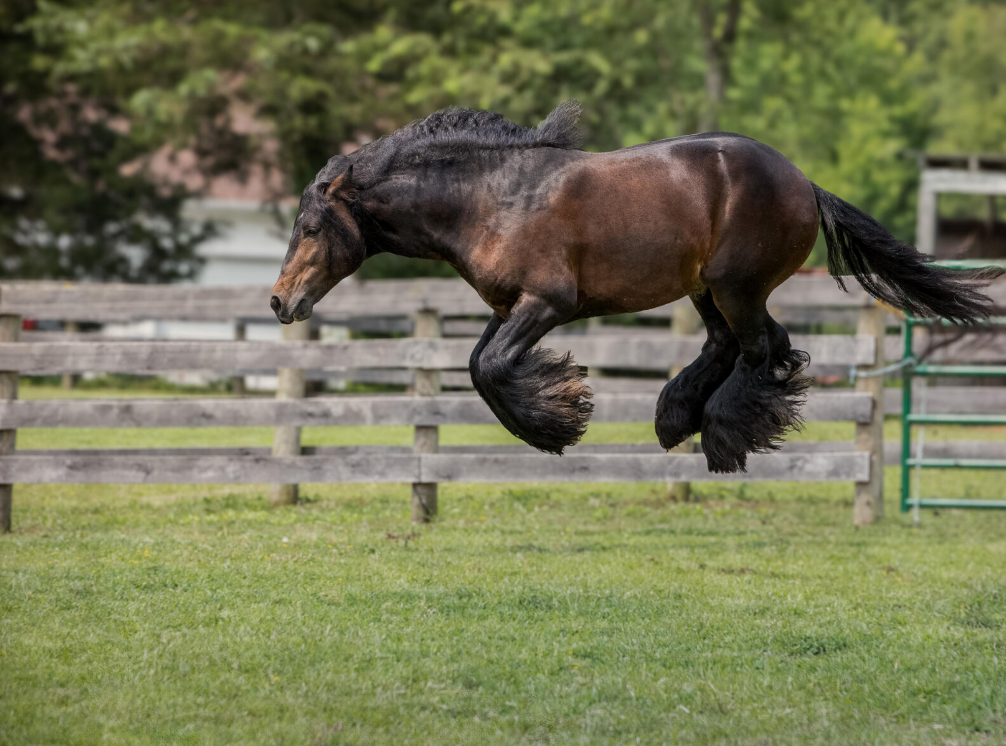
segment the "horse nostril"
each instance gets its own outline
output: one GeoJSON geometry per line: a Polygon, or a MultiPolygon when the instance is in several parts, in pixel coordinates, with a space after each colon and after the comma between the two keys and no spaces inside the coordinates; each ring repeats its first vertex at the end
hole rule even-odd
{"type": "Polygon", "coordinates": [[[276,295],[272,295],[270,303],[270,306],[275,313],[279,313],[282,306],[281,300],[276,295]]]}

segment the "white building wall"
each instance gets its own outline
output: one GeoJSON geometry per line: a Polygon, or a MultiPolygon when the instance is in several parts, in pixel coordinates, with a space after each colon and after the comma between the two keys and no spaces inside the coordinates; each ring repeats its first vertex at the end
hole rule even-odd
{"type": "MultiPolygon", "coordinates": [[[[206,262],[197,282],[204,285],[216,286],[227,285],[271,285],[276,281],[289,239],[289,219],[279,225],[276,215],[271,209],[256,202],[208,199],[188,202],[184,211],[185,217],[192,220],[212,220],[219,226],[220,236],[203,243],[199,252],[206,262]]],[[[282,217],[289,218],[290,207],[282,207],[282,217]]]]}
{"type": "MultiPolygon", "coordinates": [[[[211,199],[188,201],[183,212],[185,217],[194,221],[212,220],[218,227],[220,235],[202,244],[198,252],[207,260],[195,284],[209,286],[271,286],[277,279],[289,238],[289,228],[280,226],[273,211],[257,202],[211,199]]],[[[102,332],[109,337],[190,340],[232,340],[235,334],[233,325],[221,323],[146,321],[126,324],[107,324],[102,332]]],[[[277,340],[281,336],[279,322],[247,324],[247,340],[277,340]]],[[[212,372],[191,371],[166,373],[163,378],[181,384],[202,385],[214,377],[212,372]]],[[[253,376],[246,380],[249,388],[275,388],[276,376],[253,376]]],[[[281,209],[285,217],[290,215],[291,208],[287,206],[281,209]]]]}

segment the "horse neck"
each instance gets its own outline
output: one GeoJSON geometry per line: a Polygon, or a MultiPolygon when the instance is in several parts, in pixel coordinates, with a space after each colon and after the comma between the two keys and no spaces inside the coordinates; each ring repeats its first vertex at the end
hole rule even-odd
{"type": "Polygon", "coordinates": [[[473,207],[479,203],[479,191],[476,184],[466,184],[464,188],[458,188],[457,184],[439,183],[420,184],[403,180],[360,191],[357,205],[368,246],[368,253],[386,252],[406,257],[447,261],[452,264],[462,260],[466,245],[465,236],[473,207]]]}
{"type": "Polygon", "coordinates": [[[406,257],[447,261],[464,274],[474,236],[484,233],[486,224],[509,210],[531,208],[548,189],[546,181],[571,160],[582,157],[583,152],[541,148],[487,153],[482,160],[464,163],[437,173],[430,168],[407,176],[399,174],[359,193],[359,206],[369,244],[375,251],[384,251],[406,257]]]}

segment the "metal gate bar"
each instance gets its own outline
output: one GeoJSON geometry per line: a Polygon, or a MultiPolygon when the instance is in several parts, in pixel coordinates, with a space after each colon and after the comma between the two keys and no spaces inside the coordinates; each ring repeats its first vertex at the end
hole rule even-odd
{"type": "MultiPolygon", "coordinates": [[[[922,498],[914,499],[910,498],[911,468],[953,468],[987,470],[1006,469],[1006,459],[911,458],[911,436],[913,425],[944,424],[979,426],[1006,426],[1006,415],[992,415],[916,414],[912,412],[912,383],[915,376],[977,377],[981,376],[1006,377],[1006,365],[951,365],[920,363],[914,365],[913,329],[918,326],[937,324],[950,325],[946,319],[921,319],[906,315],[903,325],[904,350],[902,374],[901,465],[901,512],[908,512],[913,506],[935,508],[1006,509],[1006,500],[990,500],[943,498],[922,498]]],[[[1001,262],[982,260],[950,260],[936,263],[954,269],[971,269],[997,265],[1002,266],[1001,262]]],[[[982,322],[980,326],[986,328],[991,326],[1006,327],[1006,317],[998,316],[982,322]]]]}

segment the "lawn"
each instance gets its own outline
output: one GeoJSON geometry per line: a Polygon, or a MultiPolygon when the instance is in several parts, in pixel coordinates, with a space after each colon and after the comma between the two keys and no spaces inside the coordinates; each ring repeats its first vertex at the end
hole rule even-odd
{"type": "MultiPolygon", "coordinates": [[[[956,511],[925,512],[918,528],[896,510],[897,470],[887,469],[887,519],[858,532],[851,527],[852,485],[696,484],[701,503],[669,503],[661,485],[442,485],[441,515],[430,527],[410,526],[408,485],[308,485],[300,506],[271,510],[262,486],[22,486],[15,491],[15,534],[0,539],[0,744],[581,744],[766,743],[995,744],[1006,742],[1006,514],[956,511]]],[[[265,445],[269,430],[254,429],[22,431],[22,448],[170,445],[265,445]]],[[[305,443],[410,443],[409,428],[307,428],[305,443]]],[[[997,497],[1001,480],[992,473],[927,474],[930,494],[997,497]]],[[[633,442],[653,439],[649,425],[594,425],[588,440],[633,442]]],[[[499,427],[443,428],[444,443],[510,443],[499,427]]],[[[851,438],[851,425],[818,424],[803,438],[851,438]]],[[[927,438],[969,437],[964,429],[930,429],[927,438]]]]}

